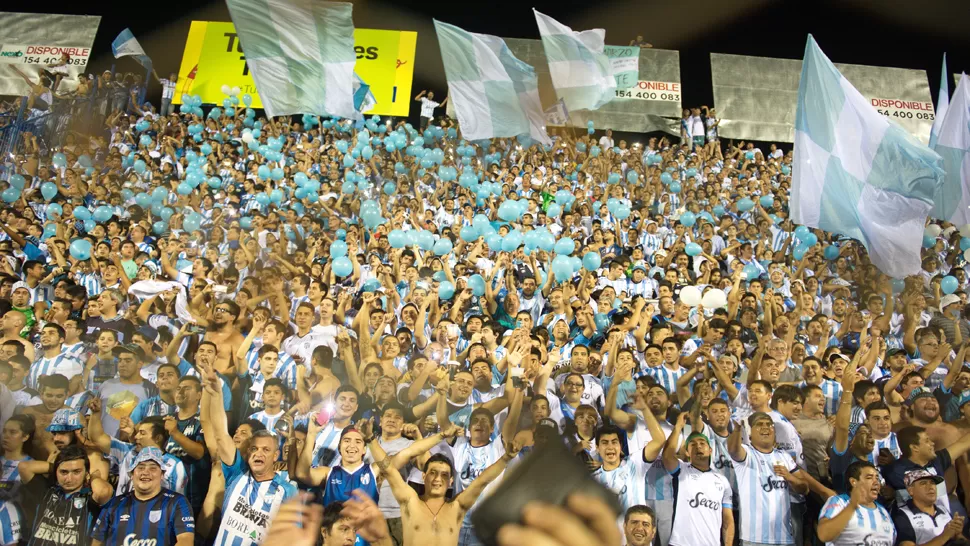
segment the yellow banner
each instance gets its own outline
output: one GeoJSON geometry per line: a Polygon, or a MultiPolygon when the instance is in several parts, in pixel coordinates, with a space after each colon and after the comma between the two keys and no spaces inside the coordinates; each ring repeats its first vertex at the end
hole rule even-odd
{"type": "MultiPolygon", "coordinates": [[[[250,94],[253,99],[252,108],[262,108],[261,103],[232,22],[192,21],[183,55],[174,103],[181,104],[182,94],[199,95],[204,103],[221,105],[225,96],[221,91],[222,85],[238,86],[243,94],[250,94]]],[[[355,49],[357,56],[355,71],[362,80],[369,85],[376,101],[376,106],[364,113],[407,117],[409,113],[417,33],[410,31],[380,30],[356,28],[355,33],[355,49]]]]}

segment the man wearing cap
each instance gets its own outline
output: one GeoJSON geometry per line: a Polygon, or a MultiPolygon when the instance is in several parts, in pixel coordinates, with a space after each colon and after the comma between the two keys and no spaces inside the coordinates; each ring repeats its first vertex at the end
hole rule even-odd
{"type": "Polygon", "coordinates": [[[810,489],[802,478],[803,472],[789,454],[775,448],[775,422],[769,414],[762,412],[754,412],[747,418],[751,430],[749,444],[742,444],[742,426],[738,423],[731,423],[734,427],[728,439],[729,454],[735,467],[739,490],[741,527],[740,538],[743,545],[763,543],[781,545],[795,544],[789,488],[805,495],[810,489]]]}
{"type": "Polygon", "coordinates": [[[110,484],[100,477],[91,475],[88,454],[80,446],[67,446],[51,461],[22,461],[18,466],[20,477],[28,489],[43,488],[36,495],[30,494],[26,496],[31,505],[31,515],[36,513],[28,546],[59,546],[73,544],[80,545],[90,543],[91,517],[99,511],[101,506],[111,500],[114,492],[110,484]],[[46,480],[39,477],[46,475],[46,480]]]}
{"type": "MultiPolygon", "coordinates": [[[[964,435],[944,449],[936,450],[936,444],[923,427],[911,425],[897,431],[897,438],[902,454],[901,458],[882,468],[882,473],[888,485],[896,490],[897,505],[901,506],[910,498],[905,482],[905,474],[912,470],[921,469],[938,476],[943,476],[956,460],[970,450],[970,435],[964,435]]],[[[942,481],[937,487],[936,505],[951,513],[946,484],[942,481]]],[[[932,392],[924,388],[914,390],[909,400],[933,397],[932,392]]]]}
{"type": "MultiPolygon", "coordinates": [[[[134,467],[134,460],[140,451],[151,446],[162,450],[168,439],[163,420],[159,417],[147,418],[133,428],[130,434],[133,443],[124,442],[105,434],[102,428],[102,406],[100,398],[93,398],[88,404],[90,415],[88,423],[88,437],[110,460],[113,466],[118,468],[118,480],[116,492],[119,495],[129,492],[133,485],[130,480],[130,469],[134,467]]],[[[187,474],[184,466],[179,459],[163,452],[164,483],[166,488],[180,493],[184,493],[187,480],[187,474]]]]}
{"type": "Polygon", "coordinates": [[[152,446],[141,450],[133,462],[131,473],[133,489],[125,494],[115,497],[104,507],[95,523],[91,536],[91,545],[96,546],[121,544],[128,545],[136,544],[158,546],[192,546],[195,538],[195,527],[194,516],[187,500],[181,494],[162,488],[163,455],[160,449],[152,446]]]}
{"type": "Polygon", "coordinates": [[[140,370],[144,362],[145,356],[140,346],[132,343],[125,345],[120,345],[113,348],[112,353],[116,359],[118,376],[104,381],[95,395],[100,399],[102,407],[106,409],[101,415],[101,422],[104,433],[113,438],[117,436],[121,419],[129,417],[139,403],[156,395],[157,391],[156,386],[141,376],[140,370]]]}
{"type": "Polygon", "coordinates": [[[52,443],[54,448],[48,459],[52,460],[58,453],[71,446],[83,447],[87,454],[91,473],[97,471],[102,476],[108,476],[109,466],[102,455],[98,450],[84,445],[81,431],[84,427],[81,414],[77,410],[70,408],[63,408],[56,411],[46,431],[50,433],[52,443]]]}
{"type": "Polygon", "coordinates": [[[943,546],[953,539],[959,538],[963,532],[965,518],[959,515],[951,516],[950,512],[937,506],[937,486],[945,479],[922,469],[916,469],[905,472],[904,483],[911,498],[895,512],[894,518],[897,534],[897,545],[902,546],[943,546]]]}
{"type": "MultiPolygon", "coordinates": [[[[730,481],[722,474],[712,471],[711,458],[713,453],[708,437],[699,432],[691,433],[685,441],[689,464],[679,460],[677,454],[681,446],[680,438],[690,413],[682,412],[664,445],[662,457],[663,466],[677,481],[675,514],[669,544],[673,546],[716,546],[733,544],[735,530],[732,499],[733,491],[730,481]]],[[[699,404],[696,415],[699,421],[699,404]]]]}
{"type": "Polygon", "coordinates": [[[939,313],[930,320],[929,326],[931,329],[938,330],[942,329],[947,340],[953,340],[957,339],[956,332],[957,327],[961,328],[962,340],[970,339],[970,323],[962,319],[962,313],[964,308],[960,296],[953,294],[946,294],[940,299],[939,313]]]}

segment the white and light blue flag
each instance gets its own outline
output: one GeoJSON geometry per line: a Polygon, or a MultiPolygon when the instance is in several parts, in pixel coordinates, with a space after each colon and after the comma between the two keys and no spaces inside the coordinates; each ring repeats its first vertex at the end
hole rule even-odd
{"type": "Polygon", "coordinates": [[[351,3],[310,0],[226,0],[228,8],[265,111],[270,116],[305,114],[351,118],[355,117],[354,98],[354,68],[356,60],[354,49],[354,29],[351,3]]]}
{"type": "Polygon", "coordinates": [[[470,141],[506,137],[528,137],[545,145],[551,145],[551,140],[546,132],[544,115],[538,93],[538,81],[534,68],[516,58],[503,40],[495,36],[468,32],[458,27],[435,20],[435,25],[449,89],[449,96],[459,121],[463,138],[470,141]]]}
{"type": "Polygon", "coordinates": [[[376,100],[370,86],[365,82],[355,73],[353,74],[354,80],[353,90],[354,92],[354,105],[358,118],[362,114],[372,109],[376,104],[376,100]]]}
{"type": "Polygon", "coordinates": [[[133,56],[135,60],[144,66],[147,70],[151,70],[152,66],[152,62],[149,56],[145,52],[141,45],[133,35],[130,29],[126,28],[118,35],[112,43],[112,51],[115,58],[119,58],[125,56],[133,56]]]}
{"type": "Polygon", "coordinates": [[[944,167],[946,173],[944,183],[937,189],[933,217],[951,222],[959,226],[970,223],[970,152],[970,87],[970,81],[965,74],[962,74],[941,124],[938,137],[933,148],[943,159],[944,167]]]}
{"type": "Polygon", "coordinates": [[[929,142],[929,146],[933,148],[937,140],[942,122],[947,112],[949,101],[949,93],[948,86],[949,76],[947,71],[946,58],[946,54],[944,53],[942,65],[942,70],[940,87],[934,121],[931,130],[929,142]]]}
{"type": "Polygon", "coordinates": [[[941,157],[919,142],[906,131],[877,112],[866,99],[844,78],[809,35],[804,56],[796,111],[793,181],[791,196],[792,219],[797,223],[857,239],[866,247],[872,263],[892,278],[901,278],[921,271],[920,251],[926,219],[933,206],[934,193],[944,177],[941,157]]]}
{"type": "Polygon", "coordinates": [[[546,15],[534,10],[541,39],[548,63],[552,82],[559,97],[563,99],[568,111],[585,110],[595,110],[615,98],[616,82],[613,73],[612,62],[605,50],[605,32],[602,28],[577,32],[546,15]]]}

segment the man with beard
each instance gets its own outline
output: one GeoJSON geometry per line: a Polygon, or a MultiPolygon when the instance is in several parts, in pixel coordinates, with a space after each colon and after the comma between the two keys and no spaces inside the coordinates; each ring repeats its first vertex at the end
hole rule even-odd
{"type": "Polygon", "coordinates": [[[118,432],[120,423],[117,416],[129,415],[139,403],[157,394],[155,386],[141,376],[140,371],[145,361],[145,356],[141,347],[131,342],[131,344],[115,346],[112,352],[117,362],[117,376],[103,382],[97,391],[96,396],[107,410],[101,416],[103,430],[109,437],[116,437],[118,432]]]}
{"type": "Polygon", "coordinates": [[[734,465],[739,486],[741,529],[740,536],[742,543],[763,543],[781,545],[795,544],[789,488],[803,494],[808,493],[808,487],[802,478],[803,473],[788,453],[775,448],[775,424],[771,416],[763,412],[755,412],[749,416],[748,421],[751,430],[749,443],[746,447],[742,442],[742,426],[736,422],[728,440],[729,453],[734,465]]]}
{"type": "Polygon", "coordinates": [[[37,512],[28,546],[58,546],[70,544],[80,545],[89,543],[93,515],[112,498],[114,491],[108,483],[99,477],[90,475],[88,454],[80,446],[67,446],[54,457],[53,463],[45,461],[23,461],[18,465],[21,480],[26,484],[45,485],[43,494],[38,495],[34,508],[37,512]],[[50,485],[49,480],[40,480],[37,475],[53,473],[54,485],[50,485]]]}
{"type": "Polygon", "coordinates": [[[517,448],[510,443],[499,458],[489,465],[466,486],[450,501],[446,500],[446,494],[455,477],[455,468],[446,456],[439,454],[431,456],[425,465],[424,478],[424,493],[419,496],[415,490],[406,483],[392,461],[372,438],[369,446],[401,509],[404,532],[404,544],[418,544],[430,546],[454,546],[460,544],[476,544],[477,540],[466,535],[463,523],[465,516],[473,507],[487,486],[503,473],[507,464],[517,455],[517,448]]]}
{"type": "Polygon", "coordinates": [[[205,497],[209,483],[211,463],[205,449],[205,444],[200,417],[200,403],[203,390],[199,379],[192,375],[181,379],[175,394],[175,402],[178,409],[176,414],[164,417],[164,426],[170,437],[164,446],[165,452],[180,459],[186,469],[188,478],[185,493],[186,497],[193,509],[193,513],[197,513],[205,497]]]}
{"type": "Polygon", "coordinates": [[[279,442],[274,434],[265,430],[256,431],[243,446],[247,449],[245,455],[240,452],[234,439],[229,433],[227,415],[223,408],[222,391],[218,377],[211,365],[206,364],[202,371],[204,388],[202,406],[209,410],[207,435],[214,436],[217,454],[225,481],[225,489],[221,521],[215,543],[220,545],[255,546],[261,543],[274,516],[282,503],[297,493],[296,486],[282,475],[275,472],[275,462],[278,458],[279,442]]]}
{"type": "MultiPolygon", "coordinates": [[[[937,450],[935,442],[922,427],[913,425],[906,427],[896,432],[902,457],[882,469],[887,485],[896,490],[897,503],[901,506],[910,498],[905,485],[905,474],[912,470],[923,469],[936,476],[943,476],[956,460],[970,449],[970,435],[966,435],[944,449],[937,450]]],[[[942,482],[937,485],[938,491],[936,503],[943,509],[951,512],[946,483],[942,482]]],[[[915,391],[914,396],[932,396],[928,389],[924,391],[915,391]]]]}
{"type": "Polygon", "coordinates": [[[26,380],[27,388],[38,389],[41,376],[48,376],[56,374],[63,375],[69,379],[72,392],[77,392],[80,386],[80,377],[84,367],[83,363],[71,354],[63,351],[63,344],[65,337],[65,330],[57,324],[48,324],[41,331],[40,340],[42,355],[31,367],[26,380]]]}
{"type": "Polygon", "coordinates": [[[580,403],[599,409],[603,408],[604,402],[604,393],[601,381],[597,376],[589,373],[590,357],[590,351],[588,347],[581,345],[574,345],[570,352],[569,365],[570,374],[562,374],[556,377],[555,383],[557,388],[562,389],[567,377],[574,374],[580,374],[584,383],[584,387],[580,399],[580,403]]]}
{"type": "Polygon", "coordinates": [[[235,373],[235,369],[232,365],[233,359],[244,339],[235,324],[240,311],[239,305],[232,301],[222,301],[214,306],[212,319],[203,339],[216,345],[217,352],[214,366],[218,373],[231,375],[235,373]]]}
{"type": "Polygon", "coordinates": [[[178,366],[166,363],[158,367],[155,376],[155,386],[158,394],[140,402],[130,416],[131,421],[136,424],[147,417],[158,416],[166,416],[176,413],[178,408],[176,404],[175,397],[179,382],[180,374],[178,366]]]}
{"type": "Polygon", "coordinates": [[[638,505],[628,508],[624,515],[623,530],[626,546],[647,546],[651,545],[656,534],[656,518],[652,509],[644,505],[638,505]]]}
{"type": "Polygon", "coordinates": [[[708,438],[703,434],[695,432],[687,436],[686,447],[689,463],[682,462],[676,457],[681,445],[680,438],[690,414],[683,412],[679,417],[670,436],[664,444],[662,459],[663,466],[677,481],[674,520],[669,543],[673,546],[716,546],[733,544],[735,531],[732,499],[733,490],[728,479],[713,470],[711,464],[712,450],[708,438]]]}

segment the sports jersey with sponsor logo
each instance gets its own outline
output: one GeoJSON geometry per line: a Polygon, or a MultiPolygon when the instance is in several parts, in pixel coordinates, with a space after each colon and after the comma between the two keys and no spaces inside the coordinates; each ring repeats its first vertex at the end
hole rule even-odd
{"type": "Polygon", "coordinates": [[[378,497],[377,479],[370,464],[364,464],[350,472],[340,465],[332,467],[324,484],[323,503],[325,505],[335,502],[343,502],[351,498],[353,490],[360,489],[376,502],[378,497]]]}
{"type": "Polygon", "coordinates": [[[136,499],[134,491],[113,498],[105,505],[95,523],[90,537],[105,544],[124,546],[175,546],[179,534],[194,533],[195,525],[193,513],[185,496],[163,488],[157,495],[147,500],[136,499]]]}
{"type": "Polygon", "coordinates": [[[609,488],[618,495],[624,512],[631,507],[645,503],[645,478],[650,465],[642,461],[642,454],[637,453],[625,458],[617,468],[608,471],[601,467],[592,474],[593,478],[609,488]]]}
{"type": "Polygon", "coordinates": [[[102,508],[92,499],[92,490],[86,487],[72,493],[66,493],[58,484],[49,488],[42,499],[35,518],[33,530],[28,546],[56,546],[85,545],[89,543],[94,519],[102,508]]]}
{"type": "MultiPolygon", "coordinates": [[[[118,468],[118,482],[115,495],[122,495],[131,491],[132,487],[130,476],[137,453],[134,444],[129,444],[116,439],[111,439],[111,446],[109,454],[109,459],[113,468],[118,468]]],[[[163,474],[162,479],[162,487],[178,493],[184,493],[188,478],[184,465],[178,458],[165,452],[163,456],[164,463],[162,467],[163,474]]]]}
{"type": "Polygon", "coordinates": [[[732,498],[733,491],[727,478],[713,469],[703,471],[688,463],[680,462],[678,468],[671,474],[677,482],[675,516],[669,543],[673,546],[720,546],[721,542],[722,508],[733,508],[732,498]]]}
{"type": "Polygon", "coordinates": [[[296,486],[282,475],[278,474],[271,480],[257,481],[246,466],[241,456],[237,451],[233,465],[222,465],[226,483],[222,520],[214,544],[218,546],[255,546],[261,543],[265,537],[270,523],[283,502],[297,493],[296,486]]]}
{"type": "Polygon", "coordinates": [[[795,472],[798,468],[792,457],[785,452],[776,449],[769,453],[763,453],[745,444],[746,458],[742,461],[732,460],[735,468],[738,484],[738,494],[740,501],[741,532],[739,537],[742,541],[781,545],[794,544],[789,488],[786,480],[773,472],[774,465],[783,463],[790,472],[795,472]]]}

